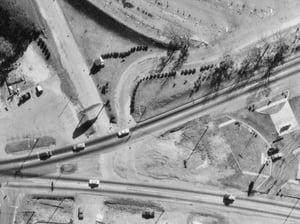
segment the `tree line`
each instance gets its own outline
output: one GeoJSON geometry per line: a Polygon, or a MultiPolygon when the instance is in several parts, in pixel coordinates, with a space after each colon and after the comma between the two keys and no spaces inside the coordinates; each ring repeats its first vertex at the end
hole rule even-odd
{"type": "Polygon", "coordinates": [[[2,86],[4,83],[10,70],[12,70],[12,64],[16,62],[18,58],[22,55],[31,41],[38,38],[40,31],[36,27],[34,23],[27,18],[13,10],[9,10],[5,8],[0,4],[0,57],[0,85],[2,86]]]}

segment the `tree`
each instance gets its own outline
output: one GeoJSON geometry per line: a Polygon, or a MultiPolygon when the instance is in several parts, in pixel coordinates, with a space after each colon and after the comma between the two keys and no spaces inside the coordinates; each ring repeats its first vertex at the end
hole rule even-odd
{"type": "Polygon", "coordinates": [[[4,38],[0,36],[0,63],[1,65],[1,61],[8,57],[12,57],[15,53],[13,47],[13,45],[8,41],[4,38]]]}

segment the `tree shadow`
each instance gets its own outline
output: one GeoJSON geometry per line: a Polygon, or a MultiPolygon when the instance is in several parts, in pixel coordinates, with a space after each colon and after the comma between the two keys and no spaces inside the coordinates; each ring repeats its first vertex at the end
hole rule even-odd
{"type": "Polygon", "coordinates": [[[75,129],[73,133],[72,138],[74,139],[82,135],[83,134],[92,127],[92,125],[96,122],[97,118],[98,117],[94,117],[96,118],[90,119],[81,124],[80,125],[80,121],[79,123],[75,129]]]}
{"type": "MultiPolygon", "coordinates": [[[[87,0],[66,0],[70,5],[81,13],[82,13],[87,16],[99,25],[121,37],[128,39],[134,43],[141,44],[145,44],[152,45],[152,39],[146,36],[142,35],[113,19],[110,15],[98,8],[87,0]]],[[[161,47],[164,47],[159,43],[155,43],[161,47]]]]}

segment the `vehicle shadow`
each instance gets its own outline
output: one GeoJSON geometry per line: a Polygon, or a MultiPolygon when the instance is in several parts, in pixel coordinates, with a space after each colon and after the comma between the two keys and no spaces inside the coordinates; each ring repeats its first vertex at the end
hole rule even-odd
{"type": "Polygon", "coordinates": [[[86,121],[81,124],[80,123],[82,122],[79,122],[79,123],[75,129],[73,133],[72,138],[74,139],[80,136],[90,129],[95,122],[96,122],[97,118],[98,117],[94,117],[96,118],[90,119],[86,121]]]}

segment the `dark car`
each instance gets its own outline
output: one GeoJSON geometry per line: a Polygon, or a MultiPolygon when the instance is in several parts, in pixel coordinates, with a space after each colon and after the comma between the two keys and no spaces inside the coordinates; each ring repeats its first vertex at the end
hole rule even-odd
{"type": "Polygon", "coordinates": [[[17,105],[19,106],[26,102],[27,101],[31,98],[31,94],[28,92],[19,97],[19,101],[17,105]]]}
{"type": "Polygon", "coordinates": [[[84,216],[83,214],[83,210],[80,206],[78,209],[78,218],[79,220],[83,220],[84,216]]]}
{"type": "Polygon", "coordinates": [[[277,148],[271,147],[273,148],[269,148],[267,152],[267,155],[270,156],[271,156],[278,153],[279,151],[279,149],[277,148]]]}
{"type": "Polygon", "coordinates": [[[40,153],[38,154],[38,158],[41,160],[45,160],[49,159],[52,155],[52,152],[51,151],[47,151],[47,152],[40,153]]]}
{"type": "Polygon", "coordinates": [[[143,211],[142,214],[142,218],[147,219],[152,219],[156,216],[155,215],[154,211],[143,211]]]}

